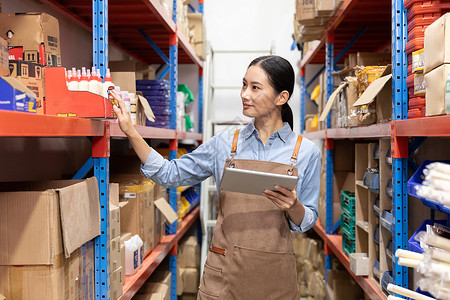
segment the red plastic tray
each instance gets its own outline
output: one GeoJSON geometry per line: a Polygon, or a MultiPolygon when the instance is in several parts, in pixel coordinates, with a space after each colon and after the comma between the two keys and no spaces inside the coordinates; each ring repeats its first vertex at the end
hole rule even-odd
{"type": "Polygon", "coordinates": [[[407,87],[410,88],[414,88],[414,74],[412,73],[408,73],[409,75],[407,77],[407,87]]]}
{"type": "Polygon", "coordinates": [[[450,9],[450,3],[448,2],[434,1],[422,1],[422,3],[418,2],[414,3],[413,5],[408,8],[407,15],[407,20],[411,19],[416,16],[423,16],[431,14],[443,14],[443,12],[450,9]]]}
{"type": "Polygon", "coordinates": [[[417,38],[424,38],[424,34],[425,30],[428,26],[417,26],[408,32],[408,41],[417,38]]]}
{"type": "Polygon", "coordinates": [[[410,98],[409,101],[409,109],[421,109],[425,107],[426,103],[425,97],[423,96],[421,96],[419,97],[410,98]]]}
{"type": "Polygon", "coordinates": [[[440,4],[441,2],[445,2],[445,0],[444,1],[438,0],[404,0],[404,5],[405,9],[409,9],[411,6],[416,5],[433,5],[431,4],[436,3],[440,4]]]}
{"type": "Polygon", "coordinates": [[[414,94],[414,87],[410,88],[408,88],[408,92],[409,98],[413,98],[418,96],[414,94]]]}
{"type": "Polygon", "coordinates": [[[409,109],[408,112],[408,119],[418,118],[423,117],[425,117],[425,114],[423,109],[423,113],[421,109],[409,109]]]}
{"type": "Polygon", "coordinates": [[[436,15],[438,16],[416,16],[410,20],[408,20],[408,32],[412,30],[416,27],[421,26],[428,26],[430,25],[438,19],[442,15],[440,14],[436,15]]]}
{"type": "Polygon", "coordinates": [[[407,54],[411,54],[413,52],[421,49],[424,48],[424,37],[420,38],[416,38],[411,40],[407,42],[405,49],[405,51],[407,54]]]}

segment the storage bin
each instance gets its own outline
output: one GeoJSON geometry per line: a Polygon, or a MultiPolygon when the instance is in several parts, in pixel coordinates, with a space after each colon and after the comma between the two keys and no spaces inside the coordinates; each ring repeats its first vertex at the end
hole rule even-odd
{"type": "Polygon", "coordinates": [[[379,192],[379,175],[378,171],[379,170],[374,169],[373,170],[367,171],[364,176],[363,180],[363,184],[371,191],[378,194],[379,192]]]}
{"type": "Polygon", "coordinates": [[[392,294],[393,293],[389,291],[388,292],[387,287],[389,283],[394,284],[394,281],[392,276],[392,272],[390,271],[385,271],[382,276],[381,283],[384,290],[390,294],[392,294]]]}
{"type": "Polygon", "coordinates": [[[384,210],[382,213],[380,220],[380,223],[384,228],[392,233],[394,233],[395,229],[394,227],[395,225],[395,221],[393,216],[388,210],[384,210]]]}
{"type": "Polygon", "coordinates": [[[419,253],[423,253],[423,249],[421,247],[419,242],[415,240],[415,236],[421,231],[425,231],[426,229],[426,225],[432,225],[436,223],[444,225],[448,225],[446,220],[434,220],[436,221],[429,220],[425,220],[420,226],[414,233],[408,241],[408,247],[410,251],[413,251],[419,253]]]}
{"type": "Polygon", "coordinates": [[[353,192],[345,191],[341,191],[341,208],[350,215],[354,215],[355,209],[355,195],[353,192]]]}
{"type": "Polygon", "coordinates": [[[373,266],[373,273],[374,277],[377,277],[375,278],[380,279],[380,264],[378,260],[375,260],[373,266]]]}
{"type": "Polygon", "coordinates": [[[344,233],[342,236],[342,245],[344,253],[348,256],[352,253],[356,252],[355,251],[355,241],[351,239],[349,239],[344,233]]]}

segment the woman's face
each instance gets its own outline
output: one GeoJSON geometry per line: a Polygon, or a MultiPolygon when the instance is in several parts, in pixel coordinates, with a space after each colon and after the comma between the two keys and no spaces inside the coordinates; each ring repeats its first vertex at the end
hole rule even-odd
{"type": "Polygon", "coordinates": [[[244,77],[241,92],[241,97],[243,104],[243,114],[248,117],[255,118],[271,114],[276,108],[276,92],[270,84],[268,77],[265,72],[261,67],[255,65],[248,68],[244,77]]]}

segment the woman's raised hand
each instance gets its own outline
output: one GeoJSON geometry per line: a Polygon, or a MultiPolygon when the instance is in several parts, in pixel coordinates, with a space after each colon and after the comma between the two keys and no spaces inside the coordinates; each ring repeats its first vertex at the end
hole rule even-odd
{"type": "Polygon", "coordinates": [[[118,118],[118,121],[120,129],[124,132],[124,134],[128,136],[132,133],[134,129],[130,114],[123,99],[114,91],[111,91],[111,95],[112,95],[119,105],[119,107],[118,107],[114,105],[113,107],[114,111],[118,118]]]}

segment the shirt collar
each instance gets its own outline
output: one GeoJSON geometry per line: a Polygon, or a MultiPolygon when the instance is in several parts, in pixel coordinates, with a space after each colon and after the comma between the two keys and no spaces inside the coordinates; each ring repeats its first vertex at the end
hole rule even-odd
{"type": "MultiPolygon", "coordinates": [[[[286,142],[288,138],[292,131],[288,123],[284,121],[284,126],[279,130],[274,133],[274,134],[278,135],[280,139],[284,142],[286,142]]],[[[241,134],[242,134],[245,139],[248,139],[253,133],[258,134],[253,122],[251,122],[243,129],[241,134]]]]}

